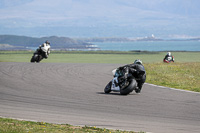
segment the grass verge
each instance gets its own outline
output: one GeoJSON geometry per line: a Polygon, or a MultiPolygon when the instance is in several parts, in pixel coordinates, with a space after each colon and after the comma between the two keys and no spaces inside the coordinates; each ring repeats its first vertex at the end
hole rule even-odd
{"type": "MultiPolygon", "coordinates": [[[[41,62],[48,63],[46,62],[59,63],[105,63],[124,64],[131,63],[136,59],[140,59],[145,63],[155,63],[162,62],[163,59],[166,53],[167,52],[146,52],[148,51],[140,52],[134,52],[136,51],[130,52],[110,51],[52,51],[48,59],[41,60],[43,61],[41,62]]],[[[30,62],[31,56],[32,58],[33,51],[0,51],[0,62],[30,62]]],[[[172,54],[174,55],[176,63],[177,62],[200,62],[200,52],[173,52],[172,54]]]]}
{"type": "Polygon", "coordinates": [[[192,63],[169,63],[171,64],[163,63],[145,64],[144,63],[147,73],[147,80],[146,82],[158,85],[174,88],[183,89],[198,92],[200,92],[200,62],[194,62],[192,63]]]}
{"type": "MultiPolygon", "coordinates": [[[[128,131],[112,130],[93,127],[84,126],[84,127],[68,125],[69,124],[52,124],[43,122],[39,122],[23,121],[11,119],[5,118],[0,118],[0,132],[3,133],[45,133],[43,132],[50,133],[137,133],[132,131],[128,131]]],[[[138,133],[142,133],[144,132],[140,132],[138,133]]]]}

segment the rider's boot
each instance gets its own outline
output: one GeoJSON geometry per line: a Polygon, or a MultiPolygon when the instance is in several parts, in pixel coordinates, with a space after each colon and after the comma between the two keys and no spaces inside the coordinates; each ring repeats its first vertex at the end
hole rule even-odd
{"type": "Polygon", "coordinates": [[[135,90],[136,93],[140,93],[142,88],[142,85],[138,83],[138,84],[135,90]]]}
{"type": "Polygon", "coordinates": [[[136,93],[140,93],[141,91],[142,90],[138,87],[136,87],[135,91],[136,93]]]}

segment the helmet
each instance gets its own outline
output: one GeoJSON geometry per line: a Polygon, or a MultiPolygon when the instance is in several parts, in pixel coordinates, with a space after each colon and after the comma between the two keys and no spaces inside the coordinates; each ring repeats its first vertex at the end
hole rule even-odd
{"type": "Polygon", "coordinates": [[[47,39],[47,41],[45,41],[45,43],[50,45],[50,43],[47,39]]]}
{"type": "Polygon", "coordinates": [[[134,64],[142,64],[142,61],[138,59],[134,61],[134,64]]]}
{"type": "Polygon", "coordinates": [[[170,56],[171,56],[171,52],[168,52],[167,55],[170,56]]]}

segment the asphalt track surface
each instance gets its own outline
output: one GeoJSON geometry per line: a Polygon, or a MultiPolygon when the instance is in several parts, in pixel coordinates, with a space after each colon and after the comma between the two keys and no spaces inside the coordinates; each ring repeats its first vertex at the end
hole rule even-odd
{"type": "Polygon", "coordinates": [[[119,64],[88,64],[52,63],[10,63],[0,62],[0,116],[3,117],[13,118],[36,121],[40,121],[54,123],[61,123],[84,126],[94,126],[103,128],[149,132],[158,133],[200,133],[200,93],[195,93],[182,91],[146,84],[143,87],[141,94],[137,94],[133,91],[130,95],[124,96],[119,95],[119,93],[104,94],[104,88],[106,85],[112,78],[111,72],[114,68],[119,66],[119,64]]]}

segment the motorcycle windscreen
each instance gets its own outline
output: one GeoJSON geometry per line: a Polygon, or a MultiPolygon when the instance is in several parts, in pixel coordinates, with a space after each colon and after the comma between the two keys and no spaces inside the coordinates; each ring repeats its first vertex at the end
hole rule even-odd
{"type": "Polygon", "coordinates": [[[117,70],[118,69],[114,69],[112,72],[113,76],[115,76],[115,74],[117,70]]]}

